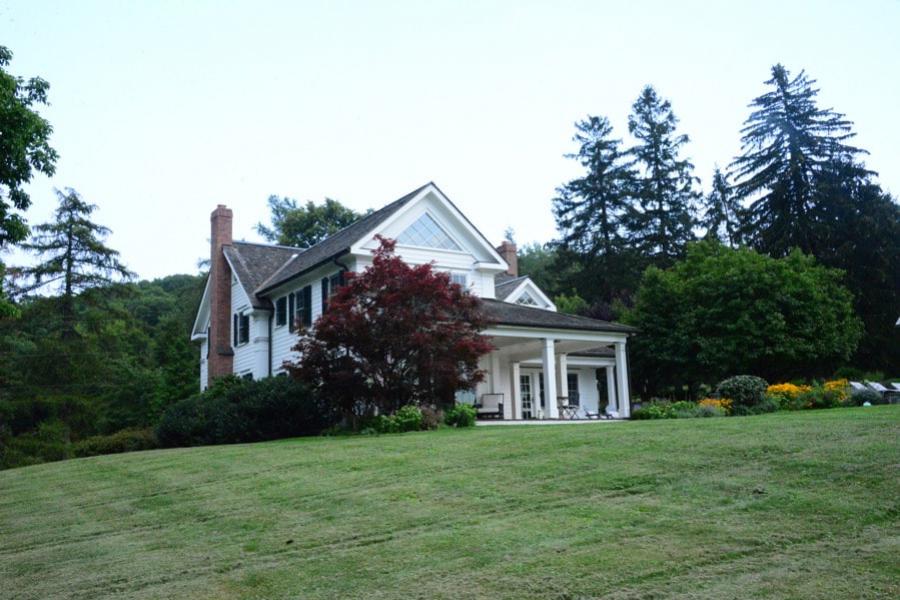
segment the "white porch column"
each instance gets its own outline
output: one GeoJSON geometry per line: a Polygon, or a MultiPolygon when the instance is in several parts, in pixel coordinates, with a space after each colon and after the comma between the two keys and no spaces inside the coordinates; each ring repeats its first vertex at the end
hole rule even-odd
{"type": "Polygon", "coordinates": [[[499,354],[497,350],[495,350],[489,354],[489,362],[491,385],[491,393],[502,393],[500,378],[500,367],[499,354]]]}
{"type": "Polygon", "coordinates": [[[520,371],[520,362],[511,362],[511,382],[512,398],[509,400],[513,408],[512,419],[522,419],[522,407],[520,371]]]}
{"type": "Polygon", "coordinates": [[[615,367],[611,366],[605,367],[606,373],[607,388],[608,404],[606,409],[606,413],[613,416],[617,416],[618,410],[616,396],[615,367]]]}
{"type": "Polygon", "coordinates": [[[617,390],[618,392],[619,416],[623,418],[630,418],[630,401],[627,360],[625,342],[617,342],[615,346],[617,390]]]}
{"type": "Polygon", "coordinates": [[[554,339],[543,339],[542,366],[543,370],[544,390],[545,400],[544,417],[550,419],[558,419],[556,371],[556,363],[554,351],[554,339]]]}
{"type": "Polygon", "coordinates": [[[557,374],[558,386],[558,395],[561,397],[568,398],[569,394],[567,372],[567,354],[563,353],[558,355],[558,370],[557,374]]]}

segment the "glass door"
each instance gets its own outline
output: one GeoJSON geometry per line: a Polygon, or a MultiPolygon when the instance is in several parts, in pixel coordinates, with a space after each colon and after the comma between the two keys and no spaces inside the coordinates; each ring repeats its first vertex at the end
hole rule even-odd
{"type": "Polygon", "coordinates": [[[532,377],[530,374],[520,374],[520,387],[522,414],[521,418],[526,419],[530,419],[534,418],[533,409],[533,400],[532,377]]]}

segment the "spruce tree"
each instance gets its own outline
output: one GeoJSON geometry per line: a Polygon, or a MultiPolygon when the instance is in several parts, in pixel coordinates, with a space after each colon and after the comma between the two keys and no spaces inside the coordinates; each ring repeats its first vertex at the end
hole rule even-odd
{"type": "Polygon", "coordinates": [[[833,110],[819,108],[816,103],[818,90],[804,72],[792,78],[784,66],[777,64],[771,68],[772,77],[764,83],[772,88],[749,104],[753,109],[742,130],[742,154],[733,161],[731,167],[735,180],[735,194],[739,200],[751,200],[744,230],[752,244],[758,249],[776,256],[786,255],[793,246],[814,254],[817,248],[814,231],[817,180],[830,162],[836,159],[853,166],[850,177],[866,177],[870,172],[854,159],[866,152],[844,143],[855,135],[851,130],[852,123],[833,110]]]}
{"type": "Polygon", "coordinates": [[[64,193],[56,190],[59,202],[54,221],[34,226],[31,240],[22,246],[44,259],[36,265],[20,269],[23,276],[31,280],[22,291],[31,292],[48,287],[59,292],[61,322],[63,338],[75,337],[75,296],[83,291],[113,283],[117,279],[130,279],[133,275],[119,260],[119,252],[104,246],[104,239],[111,231],[106,227],[93,223],[89,218],[97,206],[84,202],[75,190],[68,187],[64,193]]]}
{"type": "Polygon", "coordinates": [[[635,158],[638,171],[637,204],[631,212],[628,223],[631,240],[637,248],[657,266],[667,266],[683,254],[686,244],[694,239],[693,228],[695,221],[693,213],[698,194],[693,187],[697,180],[693,175],[693,166],[689,160],[680,158],[681,148],[690,141],[687,135],[676,133],[678,120],[673,112],[669,101],[661,99],[654,88],[648,84],[633,105],[628,121],[629,130],[638,142],[630,151],[635,158]]]}
{"type": "Polygon", "coordinates": [[[739,230],[741,223],[742,208],[733,193],[726,174],[721,171],[717,166],[713,175],[711,192],[704,198],[704,213],[698,224],[706,229],[705,239],[718,239],[733,248],[740,244],[739,230]]]}
{"type": "Polygon", "coordinates": [[[586,171],[584,175],[557,188],[557,196],[553,201],[553,211],[561,238],[559,244],[565,254],[588,266],[599,289],[588,290],[588,297],[609,300],[611,292],[618,286],[620,277],[618,266],[625,242],[623,225],[634,193],[635,179],[631,159],[621,150],[622,140],[614,138],[611,125],[605,117],[591,116],[576,124],[576,133],[572,139],[580,145],[577,152],[565,156],[579,161],[586,171]]]}

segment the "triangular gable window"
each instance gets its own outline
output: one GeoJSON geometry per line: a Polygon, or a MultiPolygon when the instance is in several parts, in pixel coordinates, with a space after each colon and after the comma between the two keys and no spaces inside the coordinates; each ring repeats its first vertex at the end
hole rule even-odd
{"type": "Polygon", "coordinates": [[[515,302],[522,305],[539,307],[540,305],[530,293],[525,290],[515,302]]]}
{"type": "Polygon", "coordinates": [[[460,251],[461,249],[437,223],[428,213],[425,213],[397,237],[397,243],[403,245],[408,245],[419,246],[450,250],[460,251]]]}

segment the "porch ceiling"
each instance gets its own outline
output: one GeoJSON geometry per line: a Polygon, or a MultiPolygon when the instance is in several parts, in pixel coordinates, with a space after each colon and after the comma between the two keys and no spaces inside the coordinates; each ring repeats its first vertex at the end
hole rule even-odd
{"type": "MultiPolygon", "coordinates": [[[[510,337],[494,336],[492,341],[501,356],[511,361],[539,360],[542,355],[543,342],[542,338],[526,339],[519,337],[510,337]]],[[[596,341],[572,340],[556,340],[554,347],[555,354],[571,354],[596,348],[605,345],[596,341]]]]}

